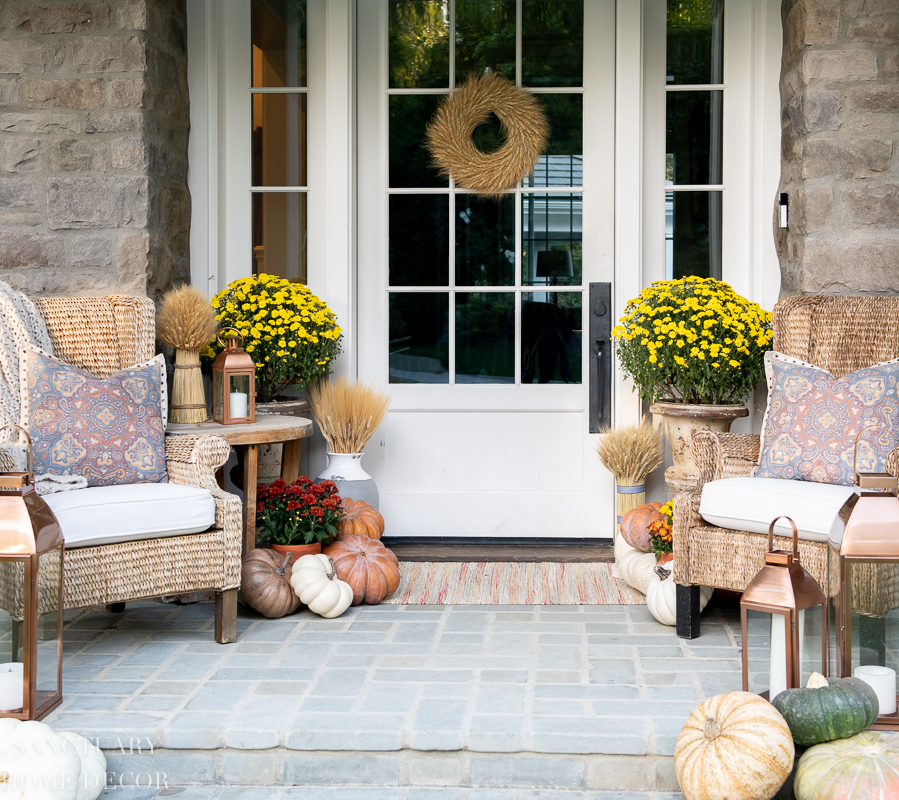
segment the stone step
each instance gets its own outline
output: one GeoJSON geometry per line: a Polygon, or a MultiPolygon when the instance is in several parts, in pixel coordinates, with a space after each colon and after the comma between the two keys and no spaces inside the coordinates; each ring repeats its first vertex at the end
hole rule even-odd
{"type": "MultiPolygon", "coordinates": [[[[261,751],[226,748],[214,750],[184,750],[156,749],[139,753],[106,752],[109,785],[146,789],[151,797],[153,791],[199,783],[210,791],[238,786],[253,787],[321,787],[320,796],[329,798],[336,787],[349,785],[387,793],[392,798],[417,797],[425,788],[454,787],[454,798],[495,798],[478,792],[497,791],[496,800],[522,796],[523,791],[547,790],[550,794],[538,796],[547,800],[562,790],[564,797],[615,797],[614,792],[637,792],[623,796],[643,797],[647,793],[668,793],[678,797],[672,756],[554,755],[528,753],[490,753],[462,751],[297,751],[279,747],[261,751]]],[[[307,800],[320,795],[302,795],[307,800]]],[[[129,793],[129,800],[138,800],[129,793]]]]}

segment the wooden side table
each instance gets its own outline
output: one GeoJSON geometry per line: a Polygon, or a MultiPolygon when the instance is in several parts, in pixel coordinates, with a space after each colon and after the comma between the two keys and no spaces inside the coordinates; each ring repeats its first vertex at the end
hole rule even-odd
{"type": "MultiPolygon", "coordinates": [[[[210,422],[195,424],[168,423],[166,435],[191,435],[214,434],[225,439],[234,447],[243,449],[244,475],[244,502],[243,549],[244,553],[256,546],[256,494],[259,445],[283,443],[283,450],[280,476],[287,484],[295,481],[299,475],[299,463],[302,439],[312,435],[313,426],[311,420],[301,417],[266,414],[257,414],[255,423],[226,425],[210,422]]],[[[219,482],[223,484],[223,472],[219,470],[219,482]]]]}

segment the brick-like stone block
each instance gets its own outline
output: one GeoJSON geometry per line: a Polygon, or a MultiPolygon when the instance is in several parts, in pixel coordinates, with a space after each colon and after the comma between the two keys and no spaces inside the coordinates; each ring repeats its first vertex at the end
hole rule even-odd
{"type": "MultiPolygon", "coordinates": [[[[132,233],[121,236],[118,247],[117,256],[119,278],[123,286],[135,287],[140,291],[145,291],[151,269],[150,265],[151,237],[146,233],[132,233]]],[[[196,697],[186,708],[196,707],[203,708],[204,706],[198,705],[196,697]]],[[[219,707],[213,704],[213,708],[219,707]]]]}
{"type": "Polygon", "coordinates": [[[885,172],[889,169],[892,150],[892,141],[869,138],[847,138],[843,139],[812,139],[806,142],[802,166],[802,178],[833,177],[869,177],[885,172]]]}
{"type": "Polygon", "coordinates": [[[280,783],[283,771],[277,753],[236,752],[232,750],[226,750],[222,758],[222,781],[228,785],[266,786],[280,783]]]}
{"type": "Polygon", "coordinates": [[[345,784],[349,775],[354,784],[385,786],[396,786],[399,782],[399,760],[397,756],[365,755],[322,755],[314,753],[306,753],[295,755],[289,754],[284,756],[284,782],[288,784],[345,784]]]}
{"type": "Polygon", "coordinates": [[[896,12],[896,7],[895,0],[843,0],[843,12],[847,19],[851,19],[873,15],[896,12]]]}
{"type": "Polygon", "coordinates": [[[37,180],[33,178],[0,178],[0,209],[34,207],[39,203],[39,188],[37,180]]]}
{"type": "Polygon", "coordinates": [[[856,80],[876,80],[878,73],[876,52],[865,50],[804,50],[800,65],[800,76],[804,82],[819,80],[838,81],[842,82],[856,80]]]}
{"type": "Polygon", "coordinates": [[[5,39],[0,48],[0,73],[21,73],[42,72],[46,69],[57,67],[62,63],[65,51],[61,45],[51,44],[28,39],[5,39]]]}
{"type": "Polygon", "coordinates": [[[804,6],[804,41],[806,45],[812,45],[833,44],[837,43],[840,25],[840,0],[799,0],[800,4],[804,6]]]}
{"type": "Polygon", "coordinates": [[[0,139],[0,171],[11,173],[28,173],[41,171],[43,166],[42,149],[42,143],[39,138],[19,136],[7,136],[0,139]]]}
{"type": "Polygon", "coordinates": [[[107,81],[106,90],[107,102],[109,106],[116,108],[137,108],[144,105],[144,96],[148,89],[148,85],[144,79],[117,79],[107,81]]]}
{"type": "Polygon", "coordinates": [[[841,125],[839,114],[841,106],[841,93],[837,91],[818,91],[808,90],[793,98],[788,105],[787,110],[788,119],[794,136],[803,136],[809,133],[839,129],[841,125]]]}
{"type": "MultiPolygon", "coordinates": [[[[51,269],[46,267],[40,269],[27,271],[28,279],[27,293],[34,295],[63,296],[91,294],[96,295],[113,293],[122,290],[114,271],[108,268],[92,267],[51,269]]],[[[102,709],[100,703],[93,702],[88,708],[92,710],[109,710],[109,708],[102,709]]],[[[93,698],[88,695],[78,699],[83,702],[88,700],[95,701],[109,698],[93,698]]],[[[117,697],[113,705],[118,705],[122,699],[117,697]]],[[[74,711],[73,704],[66,707],[74,711]]]]}
{"type": "Polygon", "coordinates": [[[130,137],[113,140],[111,147],[111,162],[114,169],[136,172],[149,170],[151,166],[151,149],[154,149],[153,144],[140,137],[130,137]]]}
{"type": "Polygon", "coordinates": [[[9,112],[0,114],[0,131],[15,133],[62,134],[77,134],[81,132],[79,117],[75,113],[67,112],[45,111],[39,110],[25,113],[9,112]]]}
{"type": "Polygon", "coordinates": [[[145,31],[147,26],[147,7],[146,0],[119,0],[118,6],[116,12],[116,24],[119,29],[124,30],[145,31]]]}
{"type": "Polygon", "coordinates": [[[148,221],[148,200],[149,190],[147,177],[122,177],[50,178],[47,183],[47,203],[49,227],[53,229],[94,228],[145,228],[148,221]]]}
{"type": "Polygon", "coordinates": [[[472,785],[495,786],[564,787],[583,787],[585,783],[585,765],[582,759],[557,758],[549,756],[536,756],[482,757],[472,756],[469,766],[469,781],[472,785]]]}
{"type": "Polygon", "coordinates": [[[134,132],[143,130],[143,114],[139,111],[91,111],[86,114],[85,125],[85,132],[90,133],[121,132],[134,132]]]}
{"type": "MultiPolygon", "coordinates": [[[[860,229],[899,229],[899,184],[883,184],[879,185],[871,185],[851,186],[841,191],[843,210],[843,223],[845,228],[860,229]]],[[[895,268],[899,272],[899,263],[895,268]]]]}
{"type": "Polygon", "coordinates": [[[849,21],[847,32],[849,41],[858,41],[884,45],[891,45],[899,42],[899,23],[893,20],[871,19],[860,18],[849,21]]]}
{"type": "Polygon", "coordinates": [[[848,93],[849,107],[852,111],[870,113],[892,113],[899,112],[899,87],[892,85],[879,85],[875,86],[856,87],[848,93]]]}
{"type": "Polygon", "coordinates": [[[429,756],[414,758],[409,762],[409,780],[412,785],[440,785],[444,786],[461,784],[463,775],[463,767],[461,759],[456,756],[448,755],[446,756],[429,756]]]}
{"type": "Polygon", "coordinates": [[[823,239],[806,239],[801,266],[801,289],[803,293],[849,294],[863,292],[899,294],[899,271],[896,267],[899,262],[899,236],[887,237],[852,239],[844,237],[837,240],[823,239]]]}
{"type": "Polygon", "coordinates": [[[21,85],[18,79],[5,79],[0,81],[0,107],[6,107],[19,105],[21,94],[21,85]]]}
{"type": "Polygon", "coordinates": [[[26,106],[30,108],[51,108],[55,107],[85,109],[97,109],[101,107],[103,102],[103,81],[96,79],[74,80],[54,80],[28,79],[26,86],[26,106]]]}
{"type": "Polygon", "coordinates": [[[114,37],[85,36],[76,40],[73,47],[73,62],[77,69],[86,73],[113,72],[128,72],[146,69],[147,61],[144,43],[137,37],[120,38],[114,37]]]}
{"type": "Polygon", "coordinates": [[[99,141],[88,141],[76,139],[61,139],[50,142],[50,160],[53,171],[102,171],[105,167],[105,142],[99,141]]]}
{"type": "Polygon", "coordinates": [[[644,791],[655,788],[649,774],[652,768],[652,762],[649,758],[640,756],[606,756],[591,762],[588,766],[586,783],[590,788],[618,790],[628,789],[644,791]]]}
{"type": "Polygon", "coordinates": [[[4,14],[4,22],[8,28],[21,33],[49,34],[69,33],[108,28],[110,21],[109,6],[105,3],[64,3],[58,4],[38,3],[33,0],[9,4],[4,14]]]}
{"type": "Polygon", "coordinates": [[[70,263],[76,266],[92,266],[107,267],[113,264],[112,242],[107,237],[77,234],[70,241],[70,263]]]}
{"type": "Polygon", "coordinates": [[[893,80],[899,78],[899,52],[890,52],[883,55],[880,70],[880,76],[882,79],[893,80]]]}
{"type": "Polygon", "coordinates": [[[63,239],[59,236],[48,234],[30,234],[7,232],[0,232],[0,270],[45,267],[59,267],[65,265],[65,251],[63,239]]]}
{"type": "Polygon", "coordinates": [[[801,233],[825,230],[832,228],[834,223],[834,199],[832,187],[828,185],[809,185],[796,194],[795,215],[790,225],[794,232],[801,233]]]}

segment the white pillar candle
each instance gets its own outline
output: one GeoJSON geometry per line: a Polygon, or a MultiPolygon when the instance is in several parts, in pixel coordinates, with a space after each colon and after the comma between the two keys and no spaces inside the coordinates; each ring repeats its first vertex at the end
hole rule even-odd
{"type": "Polygon", "coordinates": [[[856,667],[853,671],[853,676],[865,682],[875,691],[879,702],[880,714],[894,714],[897,710],[897,694],[896,671],[884,666],[865,665],[856,667]]]}
{"type": "Polygon", "coordinates": [[[785,617],[780,614],[772,614],[770,645],[769,700],[773,701],[776,696],[787,689],[787,671],[785,633],[785,617]]]}
{"type": "Polygon", "coordinates": [[[246,393],[232,392],[230,395],[230,414],[231,418],[240,418],[248,416],[248,396],[246,393]]]}
{"type": "Polygon", "coordinates": [[[11,711],[23,708],[24,702],[23,689],[24,685],[23,664],[18,662],[0,663],[0,711],[11,711]]]}

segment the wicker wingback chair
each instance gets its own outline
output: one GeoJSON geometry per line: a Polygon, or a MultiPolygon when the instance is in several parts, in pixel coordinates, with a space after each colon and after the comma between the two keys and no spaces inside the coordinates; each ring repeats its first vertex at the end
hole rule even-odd
{"type": "MultiPolygon", "coordinates": [[[[674,578],[678,586],[678,635],[690,639],[699,635],[698,586],[704,585],[741,592],[763,565],[768,535],[718,528],[706,522],[698,513],[703,484],[720,478],[748,476],[758,462],[760,437],[754,434],[698,432],[693,436],[693,453],[701,475],[695,489],[675,495],[673,532],[674,578]]],[[[899,357],[899,297],[867,296],[810,296],[787,297],[776,304],[773,317],[773,349],[823,368],[838,377],[865,367],[899,357]]],[[[800,561],[832,598],[840,589],[833,555],[826,543],[799,541],[800,561]]],[[[895,569],[873,569],[861,586],[884,606],[882,612],[899,605],[899,584],[895,569]]],[[[791,550],[793,541],[775,536],[775,547],[791,550]]],[[[872,615],[879,610],[870,605],[872,615]]]]}
{"type": "MultiPolygon", "coordinates": [[[[215,527],[199,534],[70,549],[65,552],[64,604],[66,609],[101,604],[120,604],[130,600],[210,590],[216,591],[215,639],[222,644],[236,639],[237,591],[240,583],[242,506],[238,497],[220,490],[214,473],[229,457],[230,447],[222,437],[208,435],[166,437],[166,462],[170,482],[209,489],[215,501],[215,527]]],[[[102,297],[33,298],[45,320],[56,357],[104,378],[118,370],[154,357],[155,315],[153,302],[147,297],[106,296],[102,297]]]]}

